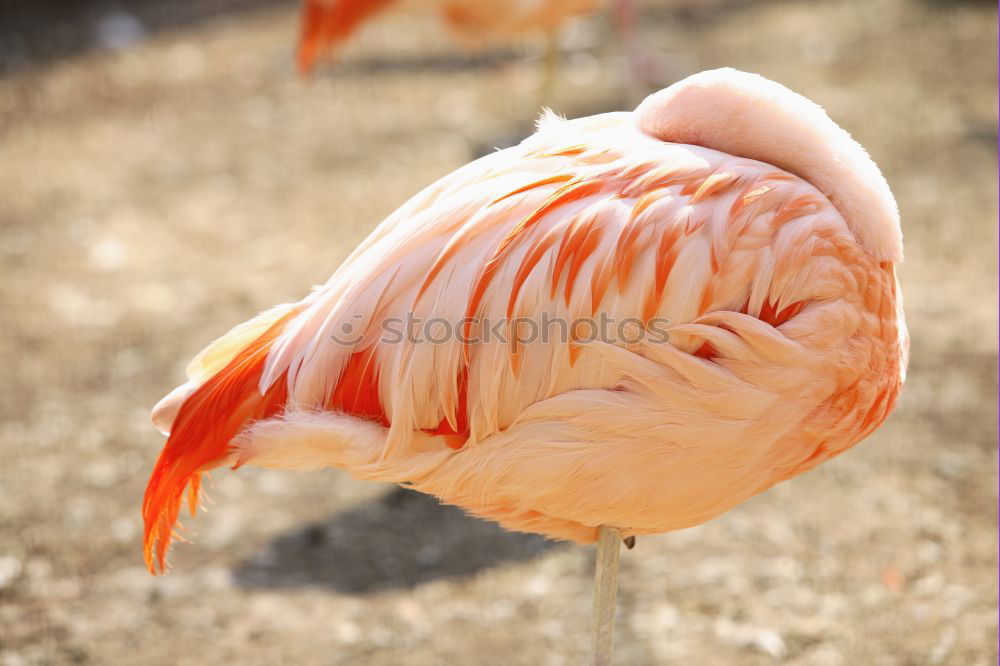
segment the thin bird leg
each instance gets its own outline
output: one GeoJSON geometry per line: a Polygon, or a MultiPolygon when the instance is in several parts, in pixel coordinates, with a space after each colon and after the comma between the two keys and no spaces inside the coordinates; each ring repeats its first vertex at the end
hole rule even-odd
{"type": "Polygon", "coordinates": [[[597,555],[596,564],[594,606],[592,624],[594,643],[594,666],[610,666],[612,661],[616,604],[617,582],[622,538],[618,529],[610,526],[600,526],[598,532],[597,555]]]}
{"type": "Polygon", "coordinates": [[[558,31],[554,28],[546,32],[546,39],[543,66],[543,76],[539,91],[539,107],[549,107],[553,104],[554,94],[558,72],[559,58],[559,38],[558,31]]]}
{"type": "Polygon", "coordinates": [[[629,103],[637,103],[642,100],[642,83],[638,80],[639,70],[639,48],[636,36],[637,14],[634,0],[615,0],[613,7],[613,13],[624,60],[624,71],[623,75],[625,92],[629,103]]]}

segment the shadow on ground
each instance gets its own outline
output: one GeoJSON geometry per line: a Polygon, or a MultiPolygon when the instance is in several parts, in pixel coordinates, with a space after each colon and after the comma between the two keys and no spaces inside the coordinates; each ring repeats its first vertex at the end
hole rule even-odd
{"type": "Polygon", "coordinates": [[[263,550],[236,567],[233,572],[236,584],[247,588],[284,588],[304,586],[319,586],[350,594],[361,594],[389,589],[410,588],[429,581],[470,575],[503,563],[529,560],[546,551],[564,545],[535,535],[507,532],[495,524],[467,516],[459,508],[440,505],[435,498],[414,491],[398,488],[384,496],[334,516],[328,521],[309,525],[277,538],[263,550]]]}

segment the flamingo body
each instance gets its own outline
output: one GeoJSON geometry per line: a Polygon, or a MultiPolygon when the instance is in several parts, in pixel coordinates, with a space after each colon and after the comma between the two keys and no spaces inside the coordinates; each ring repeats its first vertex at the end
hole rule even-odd
{"type": "Polygon", "coordinates": [[[147,564],[161,567],[186,487],[193,511],[201,472],[226,464],[302,470],[334,466],[358,478],[402,483],[511,528],[579,542],[594,541],[599,525],[616,526],[625,536],[674,530],[703,523],[763,490],[845,451],[878,427],[892,410],[904,378],[908,343],[895,272],[902,248],[895,203],[873,161],[820,108],[777,84],[729,69],[698,74],[650,97],[634,113],[614,113],[568,121],[548,115],[522,144],[476,160],[424,189],[380,224],[324,285],[300,301],[271,309],[220,338],[191,363],[188,381],[161,401],[152,418],[170,436],[153,472],[144,501],[147,564]],[[386,322],[432,320],[441,325],[434,342],[387,333],[386,322]],[[544,339],[516,333],[518,320],[571,322],[544,339]],[[610,335],[593,335],[595,321],[613,321],[610,335]]]}
{"type": "MultiPolygon", "coordinates": [[[[599,0],[421,0],[423,4],[438,11],[447,26],[462,40],[468,42],[506,38],[534,30],[552,33],[569,17],[586,13],[598,8],[599,0]]],[[[326,52],[337,50],[365,23],[391,6],[399,4],[399,0],[305,0],[302,16],[302,24],[298,55],[299,71],[309,71],[320,56],[326,52]]]]}

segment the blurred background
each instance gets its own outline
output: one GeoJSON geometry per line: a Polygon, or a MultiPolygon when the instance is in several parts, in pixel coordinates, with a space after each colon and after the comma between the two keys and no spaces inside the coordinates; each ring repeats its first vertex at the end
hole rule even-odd
{"type": "MultiPolygon", "coordinates": [[[[336,66],[324,66],[307,82],[293,73],[298,4],[264,0],[38,0],[0,5],[0,362],[0,664],[583,664],[589,645],[593,550],[510,533],[410,492],[351,480],[335,470],[302,475],[248,469],[213,474],[207,512],[184,522],[193,544],[174,547],[171,574],[153,579],[142,564],[140,507],[144,484],[163,440],[148,423],[149,406],[182,379],[185,363],[208,341],[267,306],[300,298],[312,284],[322,283],[359,240],[418,189],[481,154],[523,138],[539,110],[543,45],[531,36],[468,50],[452,39],[435,14],[418,8],[389,12],[356,35],[336,66]]],[[[904,0],[693,0],[679,4],[650,0],[641,6],[638,36],[664,85],[699,70],[730,65],[778,80],[821,104],[867,148],[883,169],[900,203],[907,249],[901,274],[912,341],[911,371],[899,407],[885,426],[857,449],[696,529],[644,539],[623,556],[616,655],[622,664],[995,664],[997,659],[997,16],[995,3],[904,0]]],[[[548,103],[570,117],[634,107],[636,91],[623,83],[626,61],[607,10],[568,23],[561,35],[560,73],[548,103]]]]}

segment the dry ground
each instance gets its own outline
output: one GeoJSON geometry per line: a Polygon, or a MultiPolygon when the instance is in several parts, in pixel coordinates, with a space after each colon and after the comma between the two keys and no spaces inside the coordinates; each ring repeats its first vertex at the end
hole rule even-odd
{"type": "MultiPolygon", "coordinates": [[[[160,31],[125,52],[90,50],[14,69],[0,79],[0,356],[0,664],[577,664],[585,660],[593,551],[501,531],[416,495],[353,481],[334,471],[299,476],[250,470],[215,474],[209,511],[186,523],[194,544],[174,548],[172,574],[152,579],[141,563],[139,501],[161,440],[146,421],[150,404],[181,379],[184,363],[209,339],[269,304],[297,298],[327,275],[374,224],[426,183],[471,159],[482,148],[526,130],[536,109],[537,60],[461,55],[431,20],[393,17],[367,31],[342,66],[305,85],[290,72],[295,7],[262,6],[160,31]]],[[[997,658],[997,298],[996,7],[987,3],[791,0],[731,4],[679,15],[658,11],[642,24],[644,37],[667,55],[672,77],[725,64],[766,74],[817,100],[864,143],[886,172],[902,207],[908,253],[902,276],[913,343],[910,376],[899,409],[882,430],[854,451],[697,529],[642,540],[624,559],[617,654],[622,664],[993,664],[997,658]]],[[[574,116],[623,106],[604,18],[582,22],[569,37],[556,109],[574,116]]]]}

